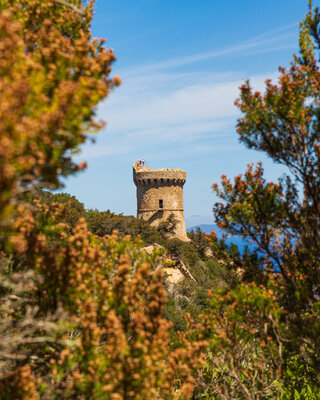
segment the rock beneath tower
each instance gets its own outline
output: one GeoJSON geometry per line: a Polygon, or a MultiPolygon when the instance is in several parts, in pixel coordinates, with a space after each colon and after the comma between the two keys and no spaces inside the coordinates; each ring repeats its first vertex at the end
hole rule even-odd
{"type": "Polygon", "coordinates": [[[174,235],[181,240],[189,241],[186,233],[183,204],[183,186],[186,181],[186,171],[179,169],[160,169],[156,170],[145,167],[140,167],[136,162],[133,166],[133,179],[137,189],[137,218],[149,221],[152,226],[158,226],[161,222],[166,221],[170,214],[173,214],[177,222],[174,235]]]}
{"type": "MultiPolygon", "coordinates": [[[[196,281],[186,266],[181,260],[173,259],[168,254],[163,254],[160,258],[161,263],[163,263],[162,269],[164,273],[165,277],[165,282],[168,292],[172,294],[175,292],[176,285],[180,282],[185,278],[189,279],[196,283],[196,281]]],[[[147,246],[140,249],[148,254],[152,254],[156,249],[164,249],[164,247],[156,243],[152,245],[147,246]]]]}
{"type": "Polygon", "coordinates": [[[165,278],[165,282],[167,290],[172,295],[175,291],[176,287],[185,277],[178,268],[164,268],[165,278]]]}

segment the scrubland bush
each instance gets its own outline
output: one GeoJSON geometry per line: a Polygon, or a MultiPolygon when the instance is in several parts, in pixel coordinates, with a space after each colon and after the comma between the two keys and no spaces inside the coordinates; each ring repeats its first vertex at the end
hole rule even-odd
{"type": "Polygon", "coordinates": [[[240,87],[240,97],[236,102],[243,115],[238,121],[239,140],[249,148],[264,152],[276,162],[287,167],[289,172],[276,183],[266,181],[261,163],[256,166],[250,165],[245,173],[234,178],[234,183],[223,175],[221,187],[215,184],[213,188],[222,201],[214,206],[214,212],[219,226],[234,234],[244,236],[255,243],[256,250],[242,258],[244,282],[220,292],[212,294],[210,310],[204,317],[204,323],[207,328],[206,336],[210,343],[206,366],[199,377],[202,387],[198,396],[202,398],[241,399],[318,399],[320,391],[319,315],[320,265],[320,174],[319,87],[320,80],[319,59],[320,37],[319,32],[320,14],[310,3],[310,9],[300,28],[300,55],[295,57],[289,69],[281,68],[277,84],[267,79],[265,93],[255,92],[248,81],[240,87]]]}
{"type": "Polygon", "coordinates": [[[104,40],[92,39],[90,30],[94,1],[83,7],[81,1],[40,0],[4,1],[0,3],[0,86],[2,94],[0,112],[0,215],[1,219],[0,302],[0,399],[105,399],[188,398],[193,389],[192,371],[197,365],[202,343],[193,346],[181,340],[179,348],[169,353],[169,322],[162,317],[166,296],[157,255],[147,255],[140,252],[141,243],[128,237],[120,239],[116,235],[99,237],[89,231],[85,220],[83,206],[73,198],[57,195],[53,202],[50,194],[36,196],[40,187],[58,188],[62,178],[85,168],[85,163],[75,164],[71,156],[87,138],[89,134],[98,131],[104,124],[95,120],[95,106],[120,82],[119,78],[110,79],[111,65],[115,58],[113,52],[104,48],[104,40]],[[72,202],[71,210],[66,208],[72,202]]]}

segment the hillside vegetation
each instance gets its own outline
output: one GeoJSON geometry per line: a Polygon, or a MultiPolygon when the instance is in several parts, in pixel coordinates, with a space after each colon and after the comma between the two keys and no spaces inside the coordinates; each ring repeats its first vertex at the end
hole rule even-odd
{"type": "Polygon", "coordinates": [[[176,285],[173,292],[169,294],[169,301],[165,308],[164,315],[174,323],[173,330],[185,330],[186,324],[183,318],[183,314],[188,312],[195,318],[199,315],[202,309],[208,305],[207,298],[207,293],[210,288],[215,288],[229,286],[238,281],[238,277],[242,277],[244,271],[241,267],[247,261],[248,253],[241,257],[238,253],[236,246],[227,247],[224,240],[218,240],[213,231],[211,235],[205,234],[200,229],[187,233],[191,242],[186,242],[174,237],[175,220],[173,214],[165,221],[161,223],[156,227],[151,226],[148,222],[134,217],[114,213],[110,211],[86,210],[83,204],[74,197],[66,193],[54,194],[50,192],[39,190],[36,195],[31,197],[29,201],[39,200],[50,207],[59,205],[62,211],[59,217],[59,223],[65,223],[70,234],[77,225],[79,219],[83,218],[86,222],[89,230],[95,235],[102,237],[116,233],[119,238],[130,236],[131,239],[139,238],[141,248],[151,245],[161,245],[163,256],[177,263],[182,262],[190,272],[195,281],[186,278],[176,285]],[[233,255],[229,257],[228,252],[233,255]]]}

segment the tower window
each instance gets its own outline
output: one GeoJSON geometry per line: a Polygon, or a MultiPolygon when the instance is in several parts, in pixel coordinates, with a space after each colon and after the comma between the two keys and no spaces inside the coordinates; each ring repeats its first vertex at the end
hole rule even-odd
{"type": "Polygon", "coordinates": [[[163,209],[163,199],[159,199],[159,208],[162,209],[163,209]]]}

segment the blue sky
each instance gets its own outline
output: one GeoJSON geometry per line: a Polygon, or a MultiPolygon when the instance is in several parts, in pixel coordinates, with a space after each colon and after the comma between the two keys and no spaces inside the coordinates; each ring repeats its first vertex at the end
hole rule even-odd
{"type": "Polygon", "coordinates": [[[219,182],[222,174],[232,177],[244,171],[248,163],[262,159],[268,179],[274,179],[283,173],[284,169],[259,153],[247,149],[238,142],[235,126],[239,112],[233,104],[239,93],[238,86],[248,77],[256,89],[263,90],[265,78],[278,78],[278,66],[288,66],[298,45],[298,27],[307,10],[307,0],[109,0],[97,0],[95,17],[92,29],[94,36],[107,38],[107,46],[113,48],[118,58],[113,67],[113,73],[119,75],[123,82],[98,108],[98,116],[107,122],[107,127],[96,136],[97,141],[95,145],[86,144],[78,158],[87,161],[89,167],[86,171],[66,180],[65,191],[74,195],[88,207],[132,215],[136,213],[135,187],[132,180],[132,163],[143,157],[150,168],[181,168],[187,170],[187,182],[184,188],[184,206],[187,226],[205,223],[213,223],[212,207],[216,199],[211,190],[212,182],[219,182]]]}

